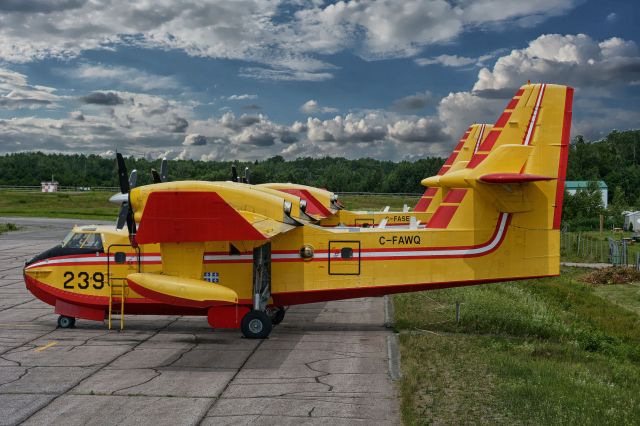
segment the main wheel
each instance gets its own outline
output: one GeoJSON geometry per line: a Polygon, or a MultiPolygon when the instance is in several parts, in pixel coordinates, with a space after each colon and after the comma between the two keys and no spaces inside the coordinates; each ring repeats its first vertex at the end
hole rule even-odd
{"type": "Polygon", "coordinates": [[[74,317],[65,316],[61,314],[58,318],[57,323],[59,328],[74,328],[75,326],[75,321],[76,321],[74,317]]]}
{"type": "Polygon", "coordinates": [[[271,321],[273,325],[277,325],[282,322],[285,316],[285,312],[286,312],[285,308],[281,306],[279,306],[271,309],[270,316],[271,321]]]}
{"type": "Polygon", "coordinates": [[[266,313],[260,311],[252,310],[243,317],[241,321],[241,331],[245,337],[255,339],[263,339],[268,337],[272,329],[272,322],[266,313]]]}

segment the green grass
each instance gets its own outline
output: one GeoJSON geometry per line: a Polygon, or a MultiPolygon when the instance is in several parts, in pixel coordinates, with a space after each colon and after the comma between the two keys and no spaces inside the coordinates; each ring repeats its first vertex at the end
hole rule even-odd
{"type": "Polygon", "coordinates": [[[40,217],[69,218],[111,220],[117,216],[118,206],[107,201],[111,194],[106,192],[87,192],[71,193],[67,192],[51,193],[29,192],[0,191],[0,216],[17,216],[40,217]]]}
{"type": "Polygon", "coordinates": [[[6,223],[4,224],[0,224],[0,234],[2,234],[4,233],[18,230],[19,228],[18,226],[12,223],[6,223]]]}
{"type": "Polygon", "coordinates": [[[574,269],[563,269],[562,276],[543,280],[506,283],[405,294],[394,296],[397,329],[400,333],[403,378],[400,384],[402,413],[405,424],[621,424],[637,424],[640,418],[640,299],[638,284],[615,286],[594,286],[577,280],[584,272],[574,269]],[[461,301],[461,322],[455,323],[455,301],[461,301]]]}
{"type": "Polygon", "coordinates": [[[640,315],[640,283],[632,283],[630,284],[624,284],[604,285],[595,287],[595,293],[600,296],[630,311],[640,315]]]}

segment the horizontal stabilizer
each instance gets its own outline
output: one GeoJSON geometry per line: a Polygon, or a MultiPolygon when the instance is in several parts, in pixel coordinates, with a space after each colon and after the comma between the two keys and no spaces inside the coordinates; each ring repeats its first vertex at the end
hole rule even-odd
{"type": "Polygon", "coordinates": [[[475,168],[467,168],[451,171],[443,175],[430,177],[422,180],[422,185],[432,187],[465,188],[473,187],[483,176],[500,174],[501,175],[511,175],[518,174],[523,168],[533,148],[532,146],[514,145],[502,145],[489,154],[486,159],[475,168]]]}
{"type": "Polygon", "coordinates": [[[531,174],[509,173],[493,173],[485,175],[479,177],[479,181],[483,183],[494,184],[513,184],[533,182],[540,181],[548,181],[556,178],[551,177],[531,174]]]}
{"type": "Polygon", "coordinates": [[[127,276],[127,280],[131,289],[143,296],[164,303],[182,306],[207,308],[212,306],[237,304],[238,298],[237,293],[233,290],[218,284],[213,284],[207,281],[154,273],[135,273],[127,276]]]}

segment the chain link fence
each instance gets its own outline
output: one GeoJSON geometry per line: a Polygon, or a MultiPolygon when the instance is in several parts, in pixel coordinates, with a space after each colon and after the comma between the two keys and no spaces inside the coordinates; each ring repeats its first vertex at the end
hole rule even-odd
{"type": "Polygon", "coordinates": [[[580,233],[561,232],[561,257],[563,261],[586,263],[607,263],[617,266],[632,266],[640,271],[640,251],[637,247],[639,243],[635,242],[630,238],[615,238],[611,237],[603,238],[596,238],[591,235],[580,233]]]}

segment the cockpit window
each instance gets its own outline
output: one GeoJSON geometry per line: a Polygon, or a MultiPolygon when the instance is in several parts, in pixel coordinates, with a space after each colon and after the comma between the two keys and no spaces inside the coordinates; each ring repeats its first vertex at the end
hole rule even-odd
{"type": "Polygon", "coordinates": [[[100,234],[94,233],[82,233],[70,232],[65,238],[62,242],[61,246],[64,248],[79,248],[94,249],[97,251],[102,251],[103,247],[102,240],[100,234]]]}

